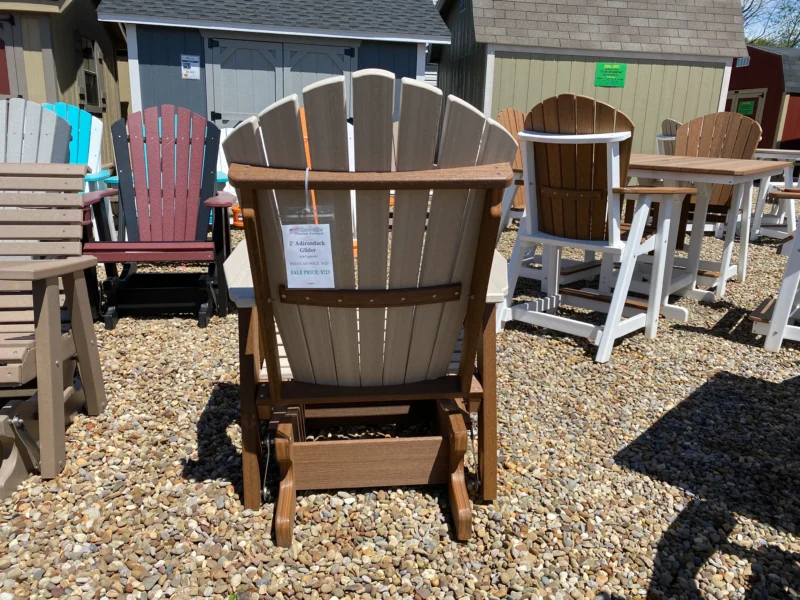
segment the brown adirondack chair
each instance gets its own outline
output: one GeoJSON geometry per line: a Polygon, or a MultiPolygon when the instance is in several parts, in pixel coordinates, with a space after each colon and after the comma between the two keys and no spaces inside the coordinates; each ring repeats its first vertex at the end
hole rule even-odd
{"type": "MultiPolygon", "coordinates": [[[[506,108],[497,115],[496,121],[502,126],[511,134],[518,143],[518,133],[524,129],[524,123],[525,115],[520,111],[513,108],[506,108]]],[[[514,184],[513,188],[516,190],[511,204],[511,210],[521,213],[525,209],[524,188],[520,185],[514,184]]],[[[523,170],[522,161],[521,149],[518,145],[518,149],[511,167],[516,175],[521,175],[523,170]]]]}
{"type": "Polygon", "coordinates": [[[85,207],[99,202],[104,192],[82,194],[87,167],[80,165],[45,164],[0,164],[0,305],[0,483],[0,497],[9,494],[31,469],[37,469],[45,479],[57,476],[65,465],[65,410],[71,410],[84,399],[90,416],[101,414],[106,402],[84,271],[95,267],[97,259],[81,255],[82,232],[87,222],[85,207]],[[59,292],[59,278],[63,283],[63,296],[59,292]],[[75,378],[76,360],[80,376],[75,378]]]}
{"type": "Polygon", "coordinates": [[[394,74],[367,69],[352,75],[356,173],[348,172],[344,78],[336,77],[308,86],[303,92],[310,152],[315,170],[307,171],[296,95],[287,98],[241,124],[223,143],[231,166],[229,175],[242,203],[257,309],[251,323],[239,325],[246,336],[241,388],[245,506],[259,506],[262,467],[259,420],[269,420],[281,477],[274,522],[278,544],[291,545],[297,490],[433,484],[448,484],[457,539],[471,536],[471,512],[463,467],[468,435],[464,417],[471,406],[487,407],[480,418],[494,420],[494,348],[484,349],[481,360],[488,361],[480,380],[473,374],[483,327],[494,328],[493,318],[483,313],[504,188],[511,184],[515,142],[507,132],[462,100],[448,98],[436,170],[434,164],[442,91],[408,78],[402,81],[400,119],[396,142],[396,171],[392,171],[394,74]],[[330,229],[335,289],[288,288],[282,237],[292,210],[311,204],[303,189],[315,190],[317,207],[331,207],[333,220],[330,229]],[[439,434],[425,437],[306,442],[305,429],[327,417],[329,425],[346,416],[374,421],[403,405],[429,409],[439,434]],[[351,189],[355,189],[359,250],[356,264],[352,251],[351,189]],[[396,190],[389,257],[389,190],[396,190]],[[265,353],[268,383],[260,383],[261,347],[265,353]],[[287,359],[281,365],[281,346],[287,359]]]}
{"type": "MultiPolygon", "coordinates": [[[[761,137],[761,126],[754,120],[737,113],[719,112],[695,118],[681,125],[676,132],[675,149],[674,154],[678,156],[721,158],[752,159],[761,137]]],[[[682,248],[688,222],[692,221],[693,225],[703,228],[706,222],[723,224],[727,227],[736,226],[736,221],[729,223],[728,213],[731,205],[733,186],[724,184],[718,184],[714,186],[707,211],[702,223],[694,224],[696,198],[692,196],[691,200],[684,203],[681,216],[678,249],[682,248]]],[[[710,271],[707,275],[715,277],[710,271]]]]}
{"type": "Polygon", "coordinates": [[[222,265],[230,250],[230,227],[227,210],[235,200],[231,194],[215,191],[217,161],[219,146],[219,129],[200,115],[168,104],[134,113],[112,125],[112,132],[119,185],[121,231],[125,232],[128,241],[106,241],[86,244],[85,253],[95,256],[103,263],[128,263],[120,276],[108,278],[103,285],[108,300],[104,317],[106,328],[113,329],[120,316],[191,312],[197,312],[200,326],[205,327],[215,310],[221,317],[228,313],[228,292],[222,265]],[[136,262],[164,264],[175,263],[196,263],[209,265],[205,273],[136,273],[136,262]],[[210,212],[214,211],[212,239],[208,239],[210,212]]]}

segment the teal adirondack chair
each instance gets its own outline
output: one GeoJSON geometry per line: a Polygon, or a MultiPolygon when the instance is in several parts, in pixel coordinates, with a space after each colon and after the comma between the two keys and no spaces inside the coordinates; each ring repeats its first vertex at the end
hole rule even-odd
{"type": "MultiPolygon", "coordinates": [[[[77,106],[60,102],[53,104],[44,104],[43,108],[50,110],[66,120],[70,124],[72,137],[69,146],[69,164],[86,164],[92,170],[85,178],[84,192],[88,192],[106,189],[106,181],[110,175],[109,171],[101,169],[101,143],[103,128],[103,121],[77,106]]],[[[108,230],[107,235],[113,240],[117,239],[116,229],[113,222],[109,198],[104,198],[105,210],[100,212],[106,216],[108,224],[108,230]]],[[[107,238],[98,226],[93,212],[94,227],[97,234],[97,239],[107,238]]]]}

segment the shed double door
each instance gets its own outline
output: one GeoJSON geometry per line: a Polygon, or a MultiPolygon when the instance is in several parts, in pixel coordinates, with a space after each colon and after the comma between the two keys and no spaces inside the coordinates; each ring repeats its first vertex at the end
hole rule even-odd
{"type": "Polygon", "coordinates": [[[345,75],[349,102],[353,68],[355,67],[355,48],[342,46],[284,43],[233,39],[209,39],[209,55],[207,62],[211,74],[208,78],[211,120],[222,130],[231,129],[244,119],[256,114],[279,99],[296,92],[302,104],[302,89],[311,83],[337,75],[345,75]]]}

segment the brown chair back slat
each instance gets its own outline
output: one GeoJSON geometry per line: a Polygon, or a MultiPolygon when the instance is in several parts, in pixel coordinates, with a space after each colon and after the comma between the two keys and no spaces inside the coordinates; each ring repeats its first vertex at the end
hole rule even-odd
{"type": "MultiPolygon", "coordinates": [[[[499,113],[496,119],[500,125],[513,135],[515,141],[519,144],[518,133],[524,129],[525,114],[520,111],[512,108],[507,108],[499,113]]],[[[524,188],[518,185],[512,204],[512,208],[519,211],[524,210],[524,188]]],[[[522,164],[521,145],[517,151],[512,166],[515,172],[521,173],[523,168],[522,164]]]]}

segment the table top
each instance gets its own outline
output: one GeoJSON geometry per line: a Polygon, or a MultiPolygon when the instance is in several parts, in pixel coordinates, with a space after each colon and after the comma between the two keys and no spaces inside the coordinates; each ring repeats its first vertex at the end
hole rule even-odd
{"type": "MultiPolygon", "coordinates": [[[[224,263],[224,268],[229,288],[229,296],[239,308],[251,308],[255,306],[255,300],[248,252],[246,243],[242,241],[236,247],[224,263]]],[[[486,301],[491,304],[496,304],[503,301],[508,291],[507,270],[507,261],[499,252],[495,251],[492,266],[486,301]]]]}
{"type": "Polygon", "coordinates": [[[792,166],[791,162],[780,162],[757,160],[697,157],[644,154],[631,154],[629,170],[643,170],[692,175],[704,174],[739,177],[743,177],[773,173],[777,170],[792,166]]]}

